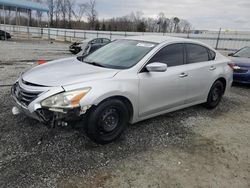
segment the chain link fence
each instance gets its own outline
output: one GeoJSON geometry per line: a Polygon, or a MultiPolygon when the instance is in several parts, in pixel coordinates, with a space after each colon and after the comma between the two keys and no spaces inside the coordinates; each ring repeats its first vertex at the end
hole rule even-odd
{"type": "Polygon", "coordinates": [[[226,50],[233,51],[241,48],[246,46],[250,46],[250,32],[235,32],[229,31],[231,32],[213,31],[205,31],[196,34],[192,32],[186,33],[160,33],[142,32],[144,33],[138,32],[128,32],[102,31],[80,30],[65,29],[45,28],[33,27],[10,25],[5,25],[1,24],[0,29],[11,33],[12,37],[16,39],[41,40],[52,40],[72,42],[89,38],[93,38],[97,37],[108,38],[112,40],[119,39],[130,36],[147,35],[172,36],[193,39],[198,40],[211,46],[219,50],[226,50]]]}

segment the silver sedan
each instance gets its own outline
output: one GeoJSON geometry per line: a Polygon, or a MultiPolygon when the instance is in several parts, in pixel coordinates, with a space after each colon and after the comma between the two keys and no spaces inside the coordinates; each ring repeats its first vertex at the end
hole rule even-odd
{"type": "Polygon", "coordinates": [[[231,61],[210,47],[202,43],[196,41],[185,39],[162,36],[137,36],[114,41],[107,45],[99,49],[90,55],[56,60],[43,65],[38,66],[22,74],[16,83],[12,86],[12,94],[15,104],[13,111],[16,115],[21,112],[50,126],[61,125],[67,126],[72,121],[79,121],[85,128],[87,135],[94,141],[101,144],[106,144],[118,138],[125,129],[129,123],[133,123],[180,109],[199,104],[203,104],[210,109],[215,108],[220,102],[223,95],[230,87],[232,83],[232,67],[231,61]]]}

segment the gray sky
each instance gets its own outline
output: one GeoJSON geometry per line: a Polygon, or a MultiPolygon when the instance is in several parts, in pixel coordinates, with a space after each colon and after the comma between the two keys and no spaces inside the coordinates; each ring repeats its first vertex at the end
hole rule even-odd
{"type": "MultiPolygon", "coordinates": [[[[96,0],[97,6],[98,16],[100,19],[126,15],[133,11],[142,11],[145,17],[157,17],[159,12],[164,12],[167,17],[171,17],[176,16],[185,19],[189,20],[193,26],[197,29],[217,29],[221,27],[224,29],[235,30],[250,30],[250,0],[96,0]]],[[[80,2],[84,0],[76,0],[80,2]]]]}

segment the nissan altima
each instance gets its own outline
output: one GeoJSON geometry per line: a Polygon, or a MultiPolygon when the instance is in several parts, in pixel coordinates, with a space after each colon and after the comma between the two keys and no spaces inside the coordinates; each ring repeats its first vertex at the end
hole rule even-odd
{"type": "Polygon", "coordinates": [[[233,61],[234,65],[234,73],[233,78],[234,82],[248,84],[250,84],[250,47],[245,47],[241,49],[234,53],[230,53],[229,56],[232,56],[229,58],[233,61]]]}
{"type": "Polygon", "coordinates": [[[13,111],[16,115],[21,112],[48,125],[67,125],[68,122],[79,120],[85,128],[87,135],[94,141],[101,144],[106,144],[111,142],[120,136],[126,128],[129,123],[134,123],[166,113],[174,111],[198,104],[203,104],[209,109],[215,108],[220,102],[223,95],[230,87],[232,83],[233,67],[231,61],[210,47],[202,43],[196,41],[185,39],[162,36],[136,36],[114,41],[101,48],[89,55],[56,60],[36,67],[23,73],[12,87],[12,93],[14,104],[13,111]]]}

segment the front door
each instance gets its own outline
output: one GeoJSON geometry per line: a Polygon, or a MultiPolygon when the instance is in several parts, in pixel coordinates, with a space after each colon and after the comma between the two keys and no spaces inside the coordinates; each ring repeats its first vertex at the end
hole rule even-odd
{"type": "Polygon", "coordinates": [[[148,63],[158,62],[165,63],[169,66],[165,72],[153,72],[141,71],[139,74],[139,114],[140,118],[149,117],[176,107],[184,105],[186,98],[186,80],[188,75],[186,74],[184,62],[184,48],[183,44],[171,44],[161,49],[148,63]]]}

